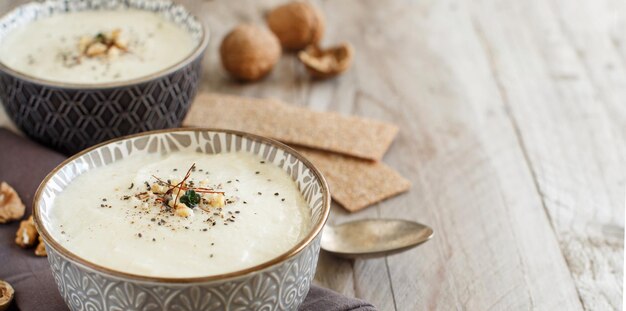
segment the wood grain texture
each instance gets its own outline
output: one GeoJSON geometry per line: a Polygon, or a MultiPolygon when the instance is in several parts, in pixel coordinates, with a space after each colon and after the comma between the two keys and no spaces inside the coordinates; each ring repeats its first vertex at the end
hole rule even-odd
{"type": "MultiPolygon", "coordinates": [[[[346,294],[368,299],[382,310],[580,310],[621,310],[626,154],[626,2],[622,0],[545,0],[512,1],[494,0],[464,1],[457,0],[385,1],[365,0],[315,1],[326,14],[327,30],[323,44],[351,41],[356,51],[353,68],[338,79],[312,82],[293,54],[284,55],[271,75],[258,84],[240,84],[230,79],[219,65],[217,51],[220,38],[239,22],[262,23],[262,13],[283,1],[248,1],[189,1],[211,26],[213,38],[205,59],[203,90],[247,96],[270,97],[318,110],[376,118],[399,125],[400,133],[383,160],[409,178],[414,187],[407,193],[351,215],[334,206],[329,225],[353,219],[382,217],[411,219],[430,224],[435,230],[435,239],[417,249],[383,259],[347,261],[322,253],[315,282],[346,294]]],[[[17,0],[0,1],[0,10],[15,4],[17,0]]],[[[7,122],[0,113],[0,125],[7,122]]]]}

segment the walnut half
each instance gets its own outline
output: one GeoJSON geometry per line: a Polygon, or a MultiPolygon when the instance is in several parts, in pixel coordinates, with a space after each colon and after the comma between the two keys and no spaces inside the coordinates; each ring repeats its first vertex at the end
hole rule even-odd
{"type": "Polygon", "coordinates": [[[3,181],[0,185],[0,223],[5,223],[22,218],[25,211],[25,207],[22,201],[17,193],[10,185],[3,181]]]}
{"type": "Polygon", "coordinates": [[[305,66],[311,75],[316,78],[323,79],[333,77],[340,74],[345,71],[350,67],[354,53],[351,45],[347,43],[344,43],[338,46],[323,50],[313,44],[304,50],[299,52],[298,57],[305,66]]]}
{"type": "Polygon", "coordinates": [[[47,256],[46,248],[41,236],[41,234],[38,239],[39,241],[39,242],[35,250],[35,255],[38,256],[47,256]]]}
{"type": "Polygon", "coordinates": [[[14,295],[14,290],[12,286],[7,282],[2,280],[0,280],[0,311],[2,311],[7,310],[11,303],[13,299],[14,295]]]}
{"type": "Polygon", "coordinates": [[[15,240],[16,244],[23,248],[28,248],[33,246],[37,243],[38,239],[38,233],[35,226],[34,221],[31,215],[27,220],[21,221],[18,231],[16,233],[16,238],[15,240]]]}

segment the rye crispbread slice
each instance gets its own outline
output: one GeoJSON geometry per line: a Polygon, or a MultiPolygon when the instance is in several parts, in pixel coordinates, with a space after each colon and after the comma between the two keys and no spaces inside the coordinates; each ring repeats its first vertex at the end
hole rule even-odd
{"type": "Polygon", "coordinates": [[[324,175],[330,188],[332,198],[350,212],[354,212],[404,192],[410,188],[411,183],[387,165],[381,162],[373,162],[337,154],[300,147],[294,148],[309,159],[324,175]]]}
{"type": "Polygon", "coordinates": [[[369,160],[381,160],[394,139],[398,131],[397,126],[384,122],[353,116],[347,116],[331,112],[316,112],[303,107],[289,105],[279,101],[270,99],[255,99],[228,95],[206,94],[199,94],[183,122],[183,126],[197,126],[236,129],[273,138],[286,143],[334,152],[369,160]]]}

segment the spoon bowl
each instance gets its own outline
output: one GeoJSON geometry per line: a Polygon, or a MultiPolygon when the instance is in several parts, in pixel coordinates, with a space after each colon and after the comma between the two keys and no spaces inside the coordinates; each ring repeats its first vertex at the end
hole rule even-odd
{"type": "Polygon", "coordinates": [[[432,238],[434,233],[432,228],[419,223],[405,220],[391,219],[364,219],[345,223],[335,226],[326,226],[321,241],[321,248],[340,257],[349,258],[362,257],[371,258],[380,257],[405,251],[421,244],[432,238]]]}

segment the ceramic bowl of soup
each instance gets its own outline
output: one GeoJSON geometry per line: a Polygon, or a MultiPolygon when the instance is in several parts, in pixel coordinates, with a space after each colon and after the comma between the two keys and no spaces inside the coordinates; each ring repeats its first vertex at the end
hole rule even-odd
{"type": "Polygon", "coordinates": [[[61,294],[71,310],[296,310],[307,294],[316,269],[322,230],[329,213],[330,199],[328,187],[322,175],[311,163],[292,149],[276,141],[243,132],[209,129],[171,129],[138,134],[96,145],[73,156],[54,169],[42,182],[34,198],[34,219],[47,250],[49,263],[61,294]]]}
{"type": "Polygon", "coordinates": [[[67,154],[73,154],[87,147],[106,140],[138,132],[179,126],[196,93],[202,70],[201,62],[209,39],[208,29],[182,6],[168,1],[134,0],[49,0],[41,2],[31,2],[18,7],[0,18],[0,98],[8,115],[25,134],[41,143],[67,154]]]}

